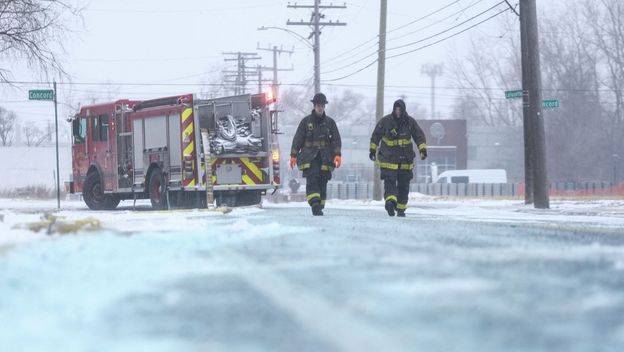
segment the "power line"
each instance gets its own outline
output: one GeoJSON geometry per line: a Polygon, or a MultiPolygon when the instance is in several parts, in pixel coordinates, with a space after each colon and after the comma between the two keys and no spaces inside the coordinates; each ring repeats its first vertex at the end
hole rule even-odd
{"type": "MultiPolygon", "coordinates": [[[[418,22],[428,18],[442,11],[459,2],[459,0],[456,0],[440,8],[417,19],[412,21],[408,24],[403,25],[386,32],[386,34],[392,32],[396,31],[407,26],[418,22]]],[[[376,35],[370,39],[342,53],[327,60],[324,64],[334,61],[334,60],[350,53],[358,49],[362,49],[362,46],[372,42],[378,39],[380,35],[376,35]]],[[[377,43],[374,43],[373,47],[377,45],[377,43]]],[[[368,45],[367,48],[371,48],[368,45]]]]}
{"type": "MultiPolygon", "coordinates": [[[[57,85],[72,86],[70,85],[85,86],[120,86],[155,87],[162,86],[166,87],[170,86],[177,87],[210,86],[222,86],[222,84],[216,83],[157,83],[137,82],[133,83],[129,82],[108,82],[57,82],[57,85]]],[[[613,89],[550,88],[543,88],[542,91],[563,92],[586,92],[609,93],[617,92],[613,89]]],[[[436,86],[436,89],[453,90],[481,90],[504,91],[516,88],[514,87],[468,87],[446,86],[436,86]]],[[[0,84],[19,85],[33,84],[34,85],[45,85],[52,84],[52,81],[0,81],[0,84]]],[[[326,86],[343,87],[374,88],[377,86],[373,84],[339,83],[327,83],[326,86]]],[[[431,86],[405,85],[385,85],[385,88],[402,89],[418,89],[429,90],[431,86]]],[[[312,78],[306,78],[297,83],[280,83],[280,85],[287,86],[308,86],[312,78]]],[[[84,93],[93,93],[93,91],[74,90],[75,92],[84,93]]],[[[143,93],[139,92],[135,94],[160,94],[156,92],[147,92],[143,93]]]]}
{"type": "Polygon", "coordinates": [[[404,25],[398,27],[386,32],[386,34],[391,33],[406,27],[423,20],[442,11],[459,2],[461,0],[457,0],[431,13],[414,20],[404,25]]]}
{"type": "Polygon", "coordinates": [[[389,59],[406,55],[432,46],[452,38],[461,34],[486,22],[493,19],[506,12],[510,11],[509,9],[505,9],[479,22],[451,35],[434,42],[417,48],[409,51],[398,54],[393,55],[388,57],[389,59]]]}
{"type": "MultiPolygon", "coordinates": [[[[455,25],[435,34],[417,41],[412,42],[391,48],[387,50],[396,50],[411,46],[417,44],[421,43],[425,41],[433,38],[457,28],[491,11],[500,5],[504,3],[504,1],[502,1],[481,12],[456,25],[455,25]]],[[[503,12],[509,11],[509,9],[505,9],[503,12]]]]}
{"type": "MultiPolygon", "coordinates": [[[[411,53],[416,52],[440,43],[459,35],[471,29],[492,19],[510,10],[509,9],[505,9],[483,20],[460,31],[436,41],[428,44],[409,51],[389,56],[387,59],[390,59],[406,55],[411,53]]],[[[335,79],[327,80],[325,81],[329,82],[338,81],[352,76],[370,67],[378,61],[375,59],[374,61],[359,69],[354,72],[344,76],[335,79]]]]}
{"type": "MultiPolygon", "coordinates": [[[[395,47],[386,49],[386,51],[396,50],[400,49],[427,41],[450,31],[470,22],[475,19],[481,16],[494,9],[498,6],[504,3],[504,0],[495,5],[464,21],[458,24],[448,28],[444,30],[429,36],[416,41],[395,47]]],[[[360,59],[332,70],[323,73],[331,73],[343,70],[343,69],[352,67],[352,66],[361,62],[377,54],[377,52],[374,52],[360,59]]],[[[474,26],[467,28],[469,29],[474,28],[474,26]]],[[[505,9],[505,11],[509,11],[509,9],[505,9]]],[[[482,21],[476,25],[483,23],[482,21]]],[[[388,58],[394,57],[393,55],[388,58]]]]}
{"type": "Polygon", "coordinates": [[[404,38],[405,37],[422,31],[426,29],[430,28],[447,20],[450,18],[461,15],[461,14],[465,13],[465,11],[471,8],[484,1],[486,0],[479,0],[464,8],[463,8],[435,22],[423,27],[421,27],[413,31],[407,33],[400,36],[389,39],[388,41],[393,41],[404,38]]]}

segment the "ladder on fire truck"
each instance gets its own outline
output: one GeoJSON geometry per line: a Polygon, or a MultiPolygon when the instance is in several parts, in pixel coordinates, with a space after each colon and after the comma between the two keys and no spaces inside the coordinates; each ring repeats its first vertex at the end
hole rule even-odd
{"type": "Polygon", "coordinates": [[[202,141],[202,145],[204,157],[206,188],[206,200],[207,208],[210,209],[214,207],[214,197],[213,174],[212,167],[213,163],[213,159],[212,154],[210,148],[209,137],[209,133],[207,129],[202,129],[201,132],[202,141]]]}

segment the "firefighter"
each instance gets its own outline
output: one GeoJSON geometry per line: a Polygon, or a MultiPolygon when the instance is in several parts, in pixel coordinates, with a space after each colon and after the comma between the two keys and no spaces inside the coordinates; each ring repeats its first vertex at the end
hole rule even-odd
{"type": "Polygon", "coordinates": [[[408,115],[405,104],[403,100],[396,100],[393,106],[393,112],[389,115],[383,117],[377,124],[372,134],[371,139],[369,159],[378,163],[381,171],[381,178],[384,182],[384,190],[385,208],[389,216],[394,216],[396,211],[398,217],[405,217],[405,212],[407,208],[410,181],[413,177],[414,160],[415,156],[412,140],[416,143],[422,161],[427,158],[426,139],[424,133],[417,123],[415,119],[408,115]]]}
{"type": "Polygon", "coordinates": [[[322,216],[326,199],[327,183],[331,178],[333,169],[341,166],[341,138],[335,121],[325,114],[325,107],[328,102],[324,94],[318,92],[311,101],[315,105],[311,114],[302,119],[298,127],[292,142],[290,165],[292,170],[296,164],[307,180],[306,189],[307,200],[314,216],[322,216]]]}

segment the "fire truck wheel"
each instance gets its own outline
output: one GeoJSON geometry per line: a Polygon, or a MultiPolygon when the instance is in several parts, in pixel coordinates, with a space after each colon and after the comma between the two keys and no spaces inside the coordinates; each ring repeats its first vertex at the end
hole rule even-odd
{"type": "Polygon", "coordinates": [[[107,195],[106,197],[105,195],[104,209],[109,210],[115,210],[121,201],[121,199],[117,196],[111,195],[107,195]]]}
{"type": "Polygon", "coordinates": [[[150,177],[149,186],[149,197],[153,208],[158,210],[167,209],[167,195],[164,177],[160,168],[155,168],[152,172],[150,177]]]}
{"type": "Polygon", "coordinates": [[[106,210],[106,197],[105,197],[98,173],[96,172],[92,172],[86,177],[83,188],[83,198],[88,207],[93,210],[106,210]]]}

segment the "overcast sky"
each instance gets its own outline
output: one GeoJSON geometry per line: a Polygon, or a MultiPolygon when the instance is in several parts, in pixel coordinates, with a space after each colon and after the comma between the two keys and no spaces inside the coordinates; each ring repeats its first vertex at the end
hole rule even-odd
{"type": "MultiPolygon", "coordinates": [[[[84,23],[77,21],[70,23],[73,31],[64,42],[65,52],[61,58],[75,85],[60,85],[58,98],[61,103],[84,103],[95,94],[116,98],[135,98],[142,99],[200,91],[199,85],[224,64],[222,52],[255,51],[257,46],[279,45],[296,53],[280,55],[279,65],[284,68],[294,67],[294,72],[281,72],[279,78],[282,84],[312,84],[313,55],[311,49],[293,35],[281,30],[257,31],[262,26],[283,27],[308,37],[310,29],[303,26],[286,26],[287,20],[310,20],[310,9],[287,9],[288,0],[219,0],[201,1],[139,0],[93,0],[88,3],[84,13],[84,23]],[[118,83],[111,86],[85,85],[81,83],[108,83],[118,83]],[[127,86],[122,83],[155,84],[139,86],[127,86]]],[[[508,6],[498,0],[444,0],[438,1],[406,0],[388,0],[388,49],[420,41],[454,26],[458,28],[419,43],[388,51],[388,55],[404,53],[444,38],[499,12],[508,6]],[[461,23],[494,6],[492,10],[465,24],[461,23]]],[[[379,28],[379,0],[346,1],[347,9],[324,10],[325,20],[339,20],[348,24],[344,27],[330,27],[323,29],[321,44],[322,80],[330,80],[353,74],[376,59],[376,38],[379,28]]],[[[386,77],[386,88],[386,102],[390,102],[404,93],[409,101],[418,102],[429,110],[429,78],[421,74],[422,65],[428,63],[445,63],[453,47],[460,52],[471,35],[501,35],[499,20],[504,16],[516,16],[509,11],[497,18],[444,42],[389,60],[387,64],[386,77]],[[411,86],[402,89],[395,86],[411,86]]],[[[16,112],[23,121],[37,121],[54,117],[51,103],[27,102],[27,89],[40,88],[33,85],[19,85],[15,88],[3,87],[0,105],[16,112]]],[[[330,83],[353,89],[374,100],[377,68],[375,64],[353,76],[330,83]]],[[[13,69],[14,80],[29,81],[40,79],[19,65],[13,69]]],[[[452,99],[440,96],[438,111],[445,117],[451,111],[452,99]]],[[[272,58],[269,52],[260,52],[263,58],[259,63],[270,66],[272,58]]],[[[60,105],[61,117],[67,116],[71,109],[60,105]]],[[[313,0],[299,0],[300,5],[313,4],[313,0]]],[[[442,77],[439,84],[445,86],[449,83],[442,77]]]]}

